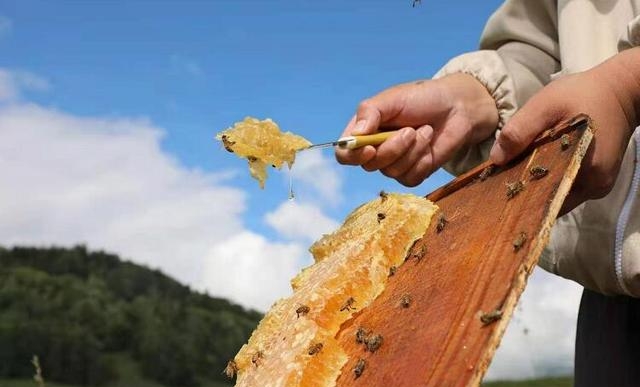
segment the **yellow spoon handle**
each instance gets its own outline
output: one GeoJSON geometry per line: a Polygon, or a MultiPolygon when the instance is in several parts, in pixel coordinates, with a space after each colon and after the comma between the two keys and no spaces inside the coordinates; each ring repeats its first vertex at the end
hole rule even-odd
{"type": "Polygon", "coordinates": [[[386,131],[368,135],[360,135],[344,137],[338,140],[339,147],[350,149],[355,149],[369,145],[380,145],[390,137],[398,131],[396,130],[392,131],[386,131]]]}

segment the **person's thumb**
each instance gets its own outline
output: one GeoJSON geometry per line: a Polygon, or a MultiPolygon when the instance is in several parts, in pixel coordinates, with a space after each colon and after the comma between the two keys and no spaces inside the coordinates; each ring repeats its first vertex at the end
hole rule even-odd
{"type": "Polygon", "coordinates": [[[551,128],[564,119],[565,111],[559,106],[555,104],[553,100],[546,97],[544,91],[535,96],[518,111],[506,124],[498,133],[496,140],[490,152],[490,158],[492,162],[498,165],[504,165],[518,155],[528,147],[538,135],[547,129],[551,128]]]}
{"type": "Polygon", "coordinates": [[[377,132],[382,120],[382,114],[378,105],[374,101],[366,100],[359,104],[356,114],[354,124],[349,134],[353,135],[368,134],[377,132]]]}

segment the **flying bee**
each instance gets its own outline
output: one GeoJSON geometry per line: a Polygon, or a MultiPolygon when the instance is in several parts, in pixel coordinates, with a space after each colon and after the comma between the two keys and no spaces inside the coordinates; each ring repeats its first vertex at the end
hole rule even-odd
{"type": "Polygon", "coordinates": [[[403,308],[408,308],[410,305],[412,300],[410,295],[409,294],[405,294],[401,297],[400,302],[400,306],[403,308]]]}
{"type": "Polygon", "coordinates": [[[521,249],[524,244],[526,243],[527,239],[527,234],[524,232],[520,232],[517,237],[513,242],[513,248],[516,252],[521,249]]]}
{"type": "Polygon", "coordinates": [[[442,212],[439,216],[438,221],[436,227],[436,233],[441,233],[444,229],[448,221],[443,213],[442,212]]]}
{"type": "Polygon", "coordinates": [[[502,318],[503,312],[499,309],[497,309],[493,311],[488,313],[482,314],[480,318],[481,322],[485,325],[487,325],[499,320],[502,318]]]}
{"type": "Polygon", "coordinates": [[[353,297],[349,297],[342,306],[341,305],[340,311],[349,311],[357,309],[352,305],[356,302],[354,298],[353,297]]]}
{"type": "Polygon", "coordinates": [[[534,180],[541,179],[547,175],[549,171],[548,168],[538,165],[534,165],[536,166],[531,167],[529,171],[530,174],[533,181],[534,180]]]}
{"type": "Polygon", "coordinates": [[[239,368],[234,360],[230,360],[227,365],[223,372],[228,378],[232,378],[236,375],[239,370],[239,368]]]}
{"type": "Polygon", "coordinates": [[[381,346],[383,342],[383,338],[380,334],[376,334],[374,335],[370,335],[366,337],[365,342],[366,349],[372,353],[378,350],[381,346]]]}
{"type": "Polygon", "coordinates": [[[365,369],[367,362],[363,359],[361,358],[357,360],[356,364],[353,369],[354,375],[354,379],[356,379],[360,377],[363,373],[365,369]]]}
{"type": "Polygon", "coordinates": [[[524,185],[522,181],[516,181],[518,182],[511,183],[507,183],[507,190],[506,195],[508,199],[511,199],[521,192],[524,188],[524,185]]]}
{"type": "Polygon", "coordinates": [[[308,350],[308,354],[311,356],[318,354],[323,348],[323,344],[321,343],[315,343],[310,346],[308,350]]]}
{"type": "Polygon", "coordinates": [[[567,134],[563,134],[561,137],[561,150],[565,150],[568,149],[571,144],[570,138],[567,134]]]}
{"type": "Polygon", "coordinates": [[[303,316],[310,312],[310,308],[309,307],[305,305],[301,305],[301,306],[297,308],[295,312],[296,312],[297,318],[301,317],[300,316],[300,315],[304,315],[303,316]]]}

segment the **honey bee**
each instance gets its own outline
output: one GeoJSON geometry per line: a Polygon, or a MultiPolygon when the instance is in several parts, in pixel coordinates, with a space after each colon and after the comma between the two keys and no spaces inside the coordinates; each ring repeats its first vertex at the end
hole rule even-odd
{"type": "Polygon", "coordinates": [[[397,267],[394,265],[389,268],[388,278],[389,277],[393,276],[395,275],[397,271],[397,267]]]}
{"type": "Polygon", "coordinates": [[[511,199],[521,192],[524,188],[524,185],[521,180],[513,183],[507,183],[507,190],[506,195],[508,199],[511,199]]]}
{"type": "Polygon", "coordinates": [[[308,354],[311,356],[318,354],[323,348],[323,344],[321,343],[315,343],[310,346],[308,350],[308,354]]]}
{"type": "Polygon", "coordinates": [[[257,157],[253,156],[249,155],[251,156],[247,156],[247,160],[250,162],[255,162],[259,159],[257,157]]]}
{"type": "Polygon", "coordinates": [[[365,343],[367,337],[369,333],[363,328],[361,327],[359,327],[356,332],[355,339],[355,340],[357,344],[361,344],[365,343]]]}
{"type": "Polygon", "coordinates": [[[223,372],[228,378],[232,378],[236,375],[239,370],[238,366],[234,360],[230,360],[227,365],[223,372]]]}
{"type": "Polygon", "coordinates": [[[409,294],[405,294],[401,297],[400,302],[400,306],[403,308],[408,308],[410,305],[412,300],[410,295],[409,294]]]}
{"type": "Polygon", "coordinates": [[[227,135],[222,135],[221,138],[224,147],[227,151],[232,153],[234,152],[232,148],[233,145],[235,145],[235,142],[228,139],[227,135]]]}
{"type": "Polygon", "coordinates": [[[569,137],[567,134],[563,134],[561,137],[561,150],[565,150],[568,149],[571,144],[571,142],[569,137]]]}
{"type": "Polygon", "coordinates": [[[380,334],[376,334],[374,335],[368,335],[366,339],[365,340],[365,345],[367,350],[373,353],[374,352],[378,350],[381,346],[383,342],[383,338],[380,334]]]}
{"type": "Polygon", "coordinates": [[[387,199],[388,195],[384,190],[381,190],[379,193],[379,197],[381,198],[381,202],[383,202],[387,199]]]}
{"type": "Polygon", "coordinates": [[[516,252],[521,249],[522,246],[526,243],[527,239],[527,234],[524,232],[520,232],[517,237],[513,242],[513,248],[516,252]]]}
{"type": "Polygon", "coordinates": [[[357,309],[352,305],[356,302],[355,299],[353,297],[349,297],[342,306],[341,305],[340,311],[349,311],[357,309]]]}
{"type": "Polygon", "coordinates": [[[295,312],[296,312],[297,318],[299,318],[301,314],[302,315],[304,316],[305,315],[308,313],[309,313],[310,309],[309,307],[305,305],[301,305],[301,306],[297,308],[295,312]]]}
{"type": "Polygon", "coordinates": [[[485,181],[493,172],[495,168],[493,165],[490,165],[482,170],[478,177],[480,181],[485,181]]]}
{"type": "Polygon", "coordinates": [[[531,167],[529,171],[532,178],[534,180],[540,179],[548,174],[549,171],[548,168],[538,165],[531,167]]]}
{"type": "Polygon", "coordinates": [[[419,5],[421,4],[421,0],[413,0],[412,5],[412,7],[416,7],[414,6],[419,5]]]}
{"type": "Polygon", "coordinates": [[[419,251],[417,251],[412,254],[412,258],[419,262],[424,256],[426,254],[427,248],[425,244],[421,245],[419,251]]]}
{"type": "Polygon", "coordinates": [[[386,215],[383,213],[378,213],[377,215],[377,219],[378,223],[382,223],[380,222],[386,218],[386,215]]]}
{"type": "Polygon", "coordinates": [[[493,311],[488,313],[482,314],[480,318],[481,322],[485,325],[487,325],[499,320],[502,318],[503,312],[499,309],[497,309],[493,311]]]}
{"type": "Polygon", "coordinates": [[[354,375],[354,379],[356,379],[360,377],[363,373],[365,369],[367,364],[365,360],[361,358],[357,360],[356,364],[353,369],[354,375]]]}
{"type": "Polygon", "coordinates": [[[442,212],[439,216],[438,221],[436,227],[436,233],[441,233],[444,229],[448,221],[443,213],[442,212]]]}
{"type": "Polygon", "coordinates": [[[251,360],[255,367],[259,366],[261,362],[264,357],[264,355],[262,351],[257,351],[252,355],[252,359],[251,360]]]}

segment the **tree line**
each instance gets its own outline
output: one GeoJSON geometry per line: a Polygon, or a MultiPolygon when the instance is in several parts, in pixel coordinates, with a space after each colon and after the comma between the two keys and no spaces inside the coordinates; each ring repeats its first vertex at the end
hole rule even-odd
{"type": "Polygon", "coordinates": [[[90,252],[83,245],[72,248],[38,248],[26,247],[0,248],[0,378],[30,378],[34,371],[30,361],[34,355],[38,355],[46,380],[86,386],[98,386],[118,378],[117,370],[108,355],[112,353],[126,353],[138,362],[144,376],[166,385],[194,387],[207,380],[224,380],[221,372],[250,334],[261,317],[258,312],[245,309],[226,300],[195,292],[159,271],[121,260],[117,255],[101,252],[90,252]]]}

